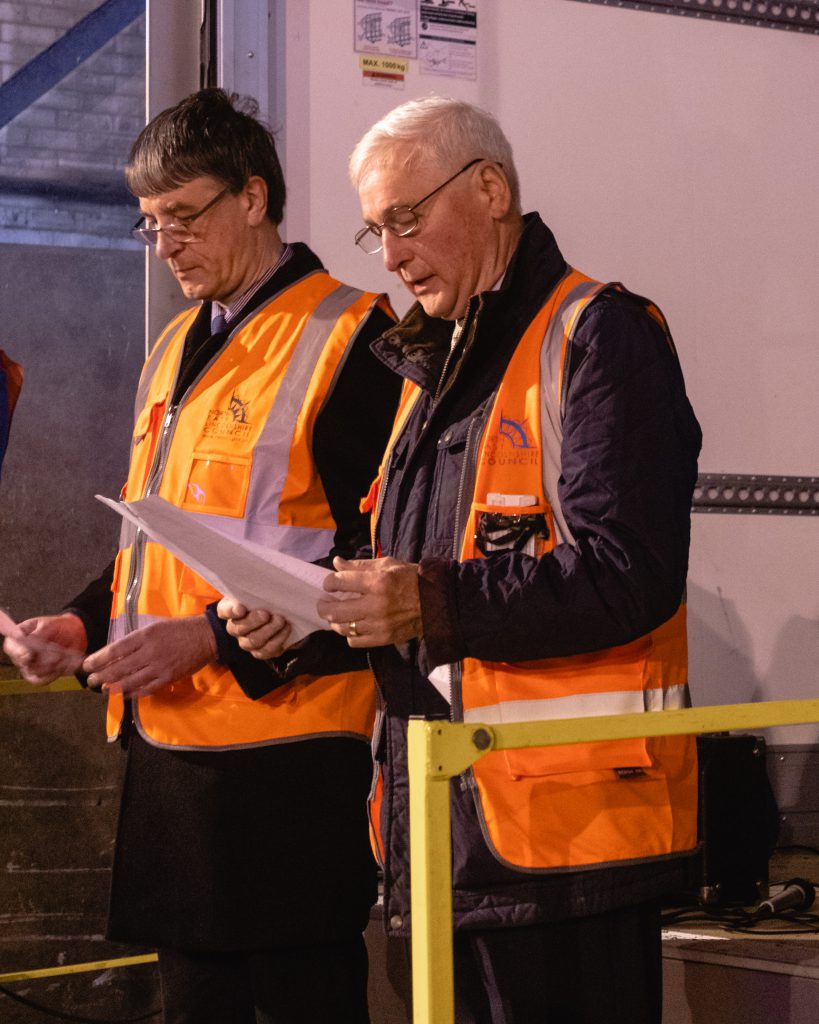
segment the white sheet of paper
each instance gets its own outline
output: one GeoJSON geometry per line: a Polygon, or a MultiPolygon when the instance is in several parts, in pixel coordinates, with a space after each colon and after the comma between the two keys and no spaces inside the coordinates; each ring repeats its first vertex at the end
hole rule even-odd
{"type": "Polygon", "coordinates": [[[294,643],[315,630],[328,629],[328,623],[316,613],[316,601],[325,594],[321,584],[330,571],[246,540],[240,542],[221,535],[199,519],[155,495],[133,502],[119,502],[96,494],[97,499],[134,524],[204,579],[218,592],[238,599],[249,609],[262,608],[285,615],[292,627],[290,642],[294,643]]]}
{"type": "Polygon", "coordinates": [[[451,692],[452,690],[452,664],[444,664],[435,667],[428,675],[429,680],[444,699],[451,705],[452,700],[451,692]]]}

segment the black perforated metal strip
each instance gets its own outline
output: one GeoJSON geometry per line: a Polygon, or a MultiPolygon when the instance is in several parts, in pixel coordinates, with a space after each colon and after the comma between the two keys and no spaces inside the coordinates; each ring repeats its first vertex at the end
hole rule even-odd
{"type": "Polygon", "coordinates": [[[692,508],[694,512],[768,514],[814,516],[819,515],[819,477],[809,476],[776,476],[749,474],[745,475],[711,473],[699,475],[692,502],[692,508]]]}
{"type": "Polygon", "coordinates": [[[782,29],[797,32],[819,34],[819,0],[734,0],[578,0],[578,2],[591,3],[624,9],[629,9],[686,16],[707,20],[729,21],[751,26],[782,29]]]}

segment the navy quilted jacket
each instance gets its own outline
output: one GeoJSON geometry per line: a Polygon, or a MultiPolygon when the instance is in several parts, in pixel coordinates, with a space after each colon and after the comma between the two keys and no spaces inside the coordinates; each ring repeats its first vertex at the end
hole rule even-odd
{"type": "MultiPolygon", "coordinates": [[[[591,303],[575,332],[565,414],[560,501],[576,545],[560,545],[540,559],[512,551],[461,563],[454,558],[458,494],[470,495],[472,480],[462,477],[466,432],[492,396],[521,336],[567,267],[553,236],[537,215],[529,215],[519,247],[499,289],[473,298],[458,348],[449,355],[453,323],[428,318],[418,304],[374,344],[374,351],[389,366],[424,389],[390,458],[379,523],[381,553],[420,564],[424,641],[369,652],[385,704],[385,719],[377,750],[385,781],[382,828],[385,839],[385,911],[388,928],[399,935],[409,930],[406,746],[406,721],[411,715],[449,716],[449,707],[426,677],[433,667],[469,656],[498,662],[561,656],[623,644],[657,627],[675,612],[684,592],[688,560],[691,499],[702,435],[686,396],[681,371],[659,327],[629,295],[606,293],[591,303]]],[[[657,896],[682,884],[682,861],[556,873],[518,873],[497,862],[484,843],[470,788],[453,779],[454,909],[458,928],[519,924],[601,912],[657,896]]]]}

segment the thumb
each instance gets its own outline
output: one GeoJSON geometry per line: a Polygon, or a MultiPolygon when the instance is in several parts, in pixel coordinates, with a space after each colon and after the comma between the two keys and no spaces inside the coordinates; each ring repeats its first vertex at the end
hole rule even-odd
{"type": "Polygon", "coordinates": [[[249,610],[237,599],[227,595],[219,600],[216,611],[219,618],[225,620],[237,620],[246,616],[249,610]]]}
{"type": "Polygon", "coordinates": [[[340,556],[335,556],[333,560],[333,567],[337,572],[344,571],[365,571],[372,566],[372,559],[346,559],[340,556]]]}

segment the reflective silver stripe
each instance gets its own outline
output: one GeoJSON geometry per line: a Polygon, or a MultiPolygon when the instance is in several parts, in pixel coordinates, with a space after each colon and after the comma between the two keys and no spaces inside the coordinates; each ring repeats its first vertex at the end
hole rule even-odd
{"type": "Polygon", "coordinates": [[[119,546],[119,550],[125,550],[133,544],[136,538],[137,532],[137,527],[132,523],[123,517],[120,529],[119,546]]]}
{"type": "Polygon", "coordinates": [[[622,691],[580,694],[550,699],[511,701],[465,710],[463,720],[467,723],[497,724],[530,721],[548,721],[569,718],[578,718],[677,709],[691,706],[688,684],[680,684],[664,689],[649,689],[642,691],[622,691]]]}
{"type": "MultiPolygon", "coordinates": [[[[292,441],[296,423],[311,380],[324,348],[341,314],[363,294],[360,290],[341,284],[326,296],[317,306],[303,328],[278,389],[275,399],[255,448],[246,508],[252,509],[252,516],[262,522],[277,523],[279,519],[279,504],[287,475],[292,441]]],[[[327,554],[329,545],[315,557],[327,554]]],[[[263,310],[256,315],[264,316],[263,310]]]]}
{"type": "Polygon", "coordinates": [[[231,539],[240,540],[248,540],[307,561],[312,561],[327,555],[333,545],[334,531],[327,529],[296,526],[281,526],[259,521],[255,516],[245,519],[203,513],[187,512],[193,517],[199,519],[210,528],[231,539]]]}
{"type": "Polygon", "coordinates": [[[645,691],[646,710],[650,711],[663,710],[674,710],[692,707],[689,685],[686,683],[674,685],[660,689],[651,689],[645,691]]]}
{"type": "Polygon", "coordinates": [[[574,543],[574,538],[564,517],[558,495],[558,481],[561,474],[561,449],[563,437],[563,430],[560,412],[560,379],[564,337],[570,326],[573,333],[581,307],[587,303],[605,286],[595,281],[584,281],[573,288],[564,298],[555,312],[546,331],[540,353],[541,395],[542,472],[545,494],[552,507],[557,543],[574,543]]]}
{"type": "MultiPolygon", "coordinates": [[[[217,745],[203,744],[197,745],[162,742],[152,737],[140,718],[139,698],[132,698],[132,712],[137,730],[146,742],[157,748],[178,751],[207,751],[212,753],[300,742],[313,739],[348,738],[359,740],[369,745],[371,737],[367,734],[347,730],[307,733],[289,736],[270,738],[254,742],[232,743],[217,745]]],[[[246,698],[249,704],[251,698],[246,698]]]]}
{"type": "MultiPolygon", "coordinates": [[[[127,635],[126,622],[126,618],[124,613],[111,620],[109,628],[109,643],[112,639],[111,632],[116,632],[118,638],[127,635]]],[[[141,614],[137,614],[134,618],[135,624],[135,628],[142,628],[158,622],[162,622],[167,620],[168,616],[161,616],[141,614]]]]}
{"type": "Polygon", "coordinates": [[[117,640],[122,639],[135,629],[143,628],[157,622],[166,621],[167,617],[141,614],[135,615],[133,628],[129,630],[126,615],[123,613],[110,621],[108,632],[108,644],[112,643],[117,640]]]}
{"type": "Polygon", "coordinates": [[[125,637],[128,631],[124,614],[121,614],[110,620],[109,624],[107,641],[109,644],[125,637]]]}
{"type": "Polygon", "coordinates": [[[152,379],[159,363],[170,344],[176,336],[182,323],[194,310],[188,309],[173,319],[168,325],[152,349],[143,367],[135,398],[134,415],[135,421],[144,408],[152,379]]]}

